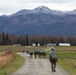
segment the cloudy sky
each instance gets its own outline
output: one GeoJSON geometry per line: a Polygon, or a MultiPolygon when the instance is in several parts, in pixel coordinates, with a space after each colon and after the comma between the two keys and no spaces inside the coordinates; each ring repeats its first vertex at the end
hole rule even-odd
{"type": "Polygon", "coordinates": [[[6,14],[7,15],[14,13],[22,9],[33,9],[37,7],[37,6],[41,6],[41,5],[49,7],[50,9],[57,10],[66,11],[70,11],[74,9],[76,9],[76,0],[0,0],[0,15],[6,14]]]}

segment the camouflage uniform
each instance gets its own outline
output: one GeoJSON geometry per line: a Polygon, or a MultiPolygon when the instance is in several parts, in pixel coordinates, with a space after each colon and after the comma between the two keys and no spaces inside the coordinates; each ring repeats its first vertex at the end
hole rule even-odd
{"type": "Polygon", "coordinates": [[[56,65],[57,60],[58,61],[55,50],[53,49],[51,49],[51,54],[50,52],[49,58],[51,65],[52,72],[55,72],[56,70],[55,71],[56,65]]]}
{"type": "Polygon", "coordinates": [[[37,58],[37,54],[38,54],[37,50],[34,50],[34,57],[37,58]]]}
{"type": "Polygon", "coordinates": [[[43,53],[43,57],[45,60],[46,56],[46,51],[44,49],[43,53]]]}
{"type": "Polygon", "coordinates": [[[33,56],[33,51],[28,52],[30,53],[30,58],[34,57],[33,56]]]}

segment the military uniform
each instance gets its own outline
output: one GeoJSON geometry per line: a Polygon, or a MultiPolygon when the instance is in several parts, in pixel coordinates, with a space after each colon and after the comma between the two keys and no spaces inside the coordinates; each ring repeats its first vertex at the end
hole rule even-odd
{"type": "Polygon", "coordinates": [[[55,72],[56,70],[55,71],[56,65],[57,60],[58,61],[56,53],[54,49],[51,49],[51,54],[50,52],[49,58],[51,65],[52,72],[55,72]]]}

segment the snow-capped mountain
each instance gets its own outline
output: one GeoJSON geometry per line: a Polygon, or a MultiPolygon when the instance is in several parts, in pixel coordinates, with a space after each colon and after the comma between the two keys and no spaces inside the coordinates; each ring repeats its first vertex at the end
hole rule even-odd
{"type": "Polygon", "coordinates": [[[52,10],[47,7],[43,6],[40,6],[36,8],[32,11],[35,13],[50,13],[50,15],[52,10]]]}
{"type": "Polygon", "coordinates": [[[36,8],[31,10],[24,9],[17,12],[18,13],[13,14],[13,16],[20,15],[24,15],[33,13],[36,14],[43,13],[50,14],[59,15],[63,15],[64,13],[64,12],[56,10],[52,10],[49,8],[45,6],[40,6],[36,8]]]}
{"type": "Polygon", "coordinates": [[[67,11],[66,14],[69,14],[76,15],[76,9],[72,11],[67,11]]]}
{"type": "Polygon", "coordinates": [[[25,35],[47,35],[62,36],[76,36],[76,16],[75,12],[76,12],[75,10],[70,12],[64,12],[56,10],[52,10],[45,6],[40,6],[34,9],[30,10],[28,10],[24,9],[19,11],[18,12],[11,15],[12,16],[7,16],[3,15],[5,16],[0,16],[0,32],[10,33],[10,34],[25,35]]]}
{"type": "Polygon", "coordinates": [[[64,12],[56,10],[52,10],[49,8],[45,6],[40,6],[38,7],[33,10],[35,14],[36,13],[43,13],[50,14],[59,15],[63,15],[64,13],[64,12]]]}

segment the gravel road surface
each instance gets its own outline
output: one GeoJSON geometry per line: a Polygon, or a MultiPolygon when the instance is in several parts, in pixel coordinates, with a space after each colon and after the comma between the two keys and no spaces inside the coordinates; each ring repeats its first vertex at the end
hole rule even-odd
{"type": "Polygon", "coordinates": [[[48,59],[42,59],[36,58],[38,59],[32,58],[30,58],[30,56],[28,54],[24,53],[25,54],[21,53],[17,53],[20,55],[24,57],[25,58],[25,62],[24,63],[18,70],[11,74],[9,75],[71,75],[68,73],[58,65],[57,64],[56,71],[57,72],[51,72],[51,65],[48,59]]]}

